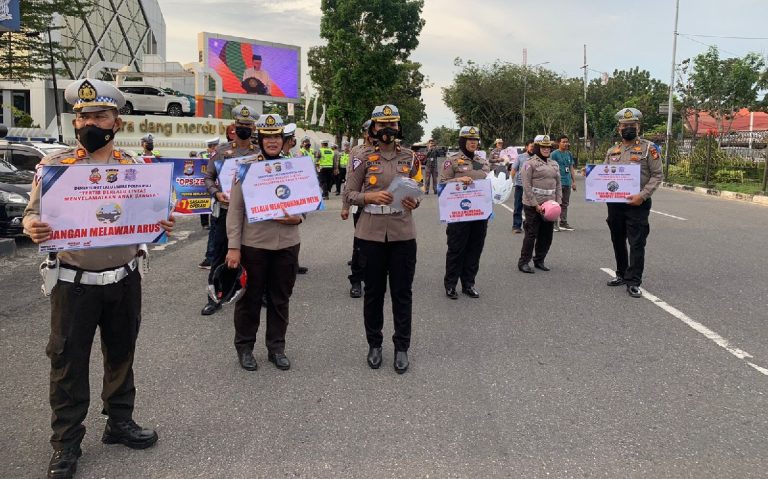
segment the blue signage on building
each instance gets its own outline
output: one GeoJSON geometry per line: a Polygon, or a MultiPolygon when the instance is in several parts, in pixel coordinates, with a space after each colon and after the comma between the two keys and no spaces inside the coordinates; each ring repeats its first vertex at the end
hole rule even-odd
{"type": "Polygon", "coordinates": [[[19,31],[20,27],[20,0],[0,0],[0,32],[9,31],[19,31]]]}

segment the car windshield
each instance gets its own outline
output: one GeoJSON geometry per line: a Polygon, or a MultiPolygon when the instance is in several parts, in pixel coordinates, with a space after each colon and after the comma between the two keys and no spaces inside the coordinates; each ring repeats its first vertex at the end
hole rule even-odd
{"type": "Polygon", "coordinates": [[[5,160],[1,159],[0,160],[0,173],[9,173],[18,171],[18,169],[14,166],[5,160]]]}

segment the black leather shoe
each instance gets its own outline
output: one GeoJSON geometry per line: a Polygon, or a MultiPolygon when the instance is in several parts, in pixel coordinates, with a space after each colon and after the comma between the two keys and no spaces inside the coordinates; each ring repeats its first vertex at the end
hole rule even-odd
{"type": "Polygon", "coordinates": [[[458,299],[458,294],[456,290],[457,289],[453,287],[451,288],[447,288],[446,290],[446,294],[450,299],[454,300],[458,299]]]}
{"type": "Polygon", "coordinates": [[[110,418],[107,422],[104,433],[101,441],[106,444],[122,444],[133,449],[145,449],[154,445],[158,440],[158,435],[154,430],[148,429],[143,429],[132,420],[113,422],[110,418]]]}
{"type": "Polygon", "coordinates": [[[69,479],[73,478],[76,472],[78,459],[82,454],[80,447],[73,447],[54,451],[49,463],[47,474],[47,479],[69,479]]]}
{"type": "Polygon", "coordinates": [[[536,272],[531,268],[529,264],[522,264],[524,265],[519,265],[518,268],[521,272],[532,274],[536,272]]]}
{"type": "Polygon", "coordinates": [[[211,315],[213,314],[221,308],[221,306],[222,305],[210,302],[206,304],[206,306],[201,310],[201,315],[211,315]]]}
{"type": "Polygon", "coordinates": [[[473,287],[469,287],[471,288],[464,288],[462,289],[462,293],[472,298],[480,298],[480,293],[473,287]]]}
{"type": "Polygon", "coordinates": [[[308,269],[307,267],[299,266],[297,272],[299,274],[306,274],[308,273],[308,269]]]}
{"type": "Polygon", "coordinates": [[[619,277],[614,277],[614,278],[607,282],[607,286],[613,287],[620,286],[625,284],[625,280],[623,278],[619,277]]]}
{"type": "Polygon", "coordinates": [[[534,262],[534,267],[543,271],[550,271],[550,268],[549,268],[545,265],[543,261],[539,261],[541,262],[534,262]]]}
{"type": "Polygon", "coordinates": [[[639,287],[640,286],[631,285],[627,285],[627,291],[630,297],[635,298],[640,298],[642,297],[642,293],[639,287]]]}
{"type": "Polygon", "coordinates": [[[358,283],[353,283],[350,289],[349,293],[351,298],[360,298],[362,295],[362,288],[361,283],[357,282],[358,283]]]}
{"type": "Polygon", "coordinates": [[[367,363],[371,369],[379,369],[381,365],[382,361],[382,347],[370,347],[367,358],[367,363]]]}
{"type": "Polygon", "coordinates": [[[406,372],[409,366],[409,362],[408,357],[406,351],[396,351],[395,353],[394,368],[397,373],[402,374],[406,372]]]}
{"type": "Polygon", "coordinates": [[[268,353],[268,360],[274,364],[278,369],[282,370],[286,370],[290,369],[290,361],[284,353],[268,353]]]}
{"type": "Polygon", "coordinates": [[[347,262],[347,266],[351,266],[352,264],[352,260],[348,260],[347,262]]]}
{"type": "Polygon", "coordinates": [[[249,371],[257,371],[258,367],[257,363],[251,351],[244,350],[238,352],[238,356],[239,362],[242,368],[249,371]]]}

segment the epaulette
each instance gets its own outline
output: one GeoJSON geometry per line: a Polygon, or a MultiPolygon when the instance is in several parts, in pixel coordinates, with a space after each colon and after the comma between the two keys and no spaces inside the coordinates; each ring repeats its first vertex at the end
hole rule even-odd
{"type": "Polygon", "coordinates": [[[66,165],[73,164],[87,156],[87,152],[81,148],[69,148],[45,157],[41,160],[40,164],[57,164],[55,163],[66,165]],[[81,151],[85,154],[82,156],[78,153],[81,151]]]}

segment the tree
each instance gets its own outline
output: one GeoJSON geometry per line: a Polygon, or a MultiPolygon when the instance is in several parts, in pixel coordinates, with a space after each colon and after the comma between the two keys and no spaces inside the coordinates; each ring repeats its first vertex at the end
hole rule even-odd
{"type": "MultiPolygon", "coordinates": [[[[320,36],[327,41],[326,45],[313,47],[309,50],[308,57],[310,76],[327,108],[327,117],[337,137],[359,131],[360,125],[368,118],[374,106],[396,96],[398,85],[402,90],[412,89],[414,76],[403,73],[411,68],[406,65],[411,52],[418,46],[418,37],[425,23],[421,16],[424,0],[381,0],[374,2],[364,2],[360,0],[322,0],[321,7],[323,14],[320,27],[320,36]]],[[[404,105],[406,110],[419,111],[414,105],[404,105]]]]}
{"type": "Polygon", "coordinates": [[[436,127],[432,130],[431,137],[436,143],[439,146],[449,147],[458,145],[459,134],[459,130],[454,128],[450,128],[445,126],[436,127]]]}
{"type": "Polygon", "coordinates": [[[721,136],[729,130],[734,118],[734,114],[743,108],[758,108],[758,93],[768,86],[768,76],[765,69],[766,63],[760,54],[749,53],[742,58],[734,58],[720,59],[718,47],[712,46],[704,53],[694,57],[691,72],[686,83],[679,86],[678,91],[681,95],[688,114],[697,119],[700,112],[706,111],[715,119],[718,131],[721,136]]]}
{"type": "MultiPolygon", "coordinates": [[[[48,37],[47,31],[54,22],[54,16],[80,16],[88,12],[94,4],[90,1],[46,0],[23,0],[20,4],[21,28],[20,32],[0,34],[0,55],[5,56],[0,63],[0,78],[17,81],[24,83],[37,79],[50,77],[50,57],[48,37]]],[[[51,43],[55,63],[61,65],[66,61],[72,59],[70,52],[73,47],[66,47],[55,41],[51,43]]],[[[67,72],[60,70],[62,74],[67,72]]]]}
{"type": "Polygon", "coordinates": [[[421,97],[421,90],[429,86],[427,80],[420,71],[421,64],[414,62],[404,62],[400,67],[401,74],[391,94],[381,103],[391,103],[398,107],[401,118],[401,127],[403,131],[403,141],[408,144],[420,141],[424,134],[424,130],[420,123],[427,119],[426,108],[421,97]]]}

